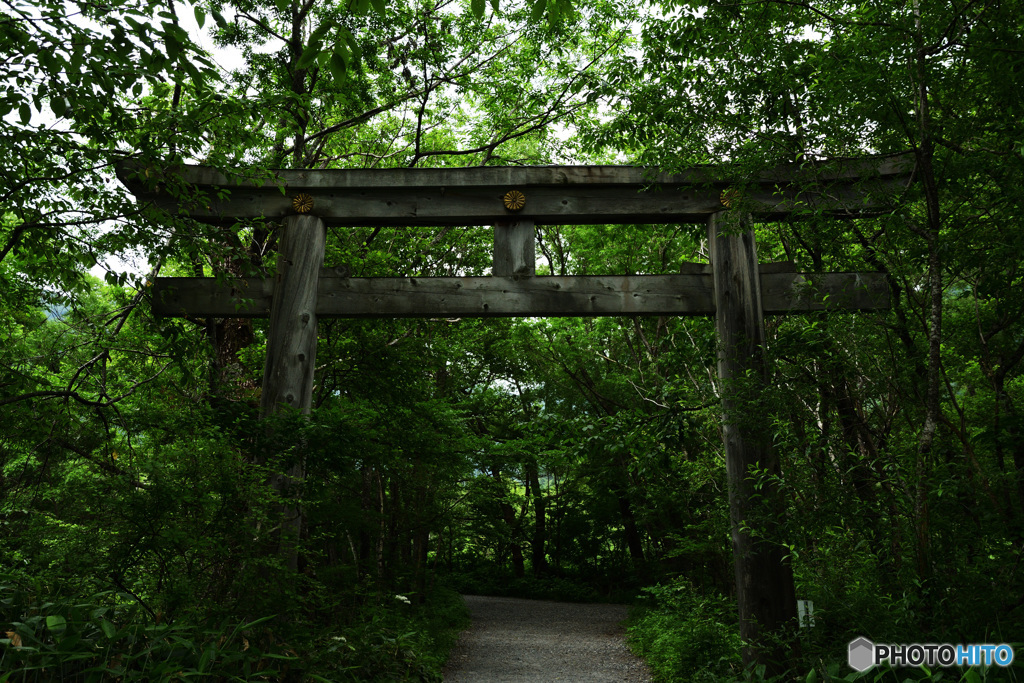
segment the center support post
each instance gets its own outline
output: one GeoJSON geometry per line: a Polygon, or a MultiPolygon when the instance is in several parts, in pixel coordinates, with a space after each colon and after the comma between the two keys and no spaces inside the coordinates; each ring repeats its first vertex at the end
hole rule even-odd
{"type": "Polygon", "coordinates": [[[765,332],[756,242],[749,215],[734,211],[715,213],[708,218],[708,243],[714,283],[715,316],[718,345],[718,371],[723,410],[722,434],[725,448],[733,554],[743,660],[744,665],[765,665],[768,676],[783,674],[794,653],[797,610],[792,569],[777,534],[784,507],[775,479],[780,473],[779,461],[772,448],[770,406],[765,403],[769,377],[765,349],[765,332]]]}
{"type": "Polygon", "coordinates": [[[509,277],[531,276],[535,275],[535,223],[531,220],[494,223],[494,254],[492,276],[509,277]]]}
{"type": "MultiPolygon", "coordinates": [[[[273,290],[260,408],[260,419],[266,419],[285,410],[294,410],[307,417],[311,412],[317,341],[317,319],[316,315],[319,274],[324,261],[326,234],[324,223],[318,216],[292,215],[285,218],[278,250],[277,272],[273,290]]],[[[299,505],[282,505],[279,550],[292,571],[299,569],[297,547],[302,528],[303,514],[299,505]]],[[[287,496],[294,495],[289,490],[301,485],[305,477],[305,453],[300,446],[295,461],[285,471],[272,474],[269,479],[270,486],[278,495],[287,496]]]]}

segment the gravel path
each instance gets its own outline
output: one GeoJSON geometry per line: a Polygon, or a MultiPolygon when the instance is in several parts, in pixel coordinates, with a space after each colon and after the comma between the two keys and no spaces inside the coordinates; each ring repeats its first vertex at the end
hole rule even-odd
{"type": "Polygon", "coordinates": [[[445,670],[444,683],[509,683],[551,681],[577,681],[619,683],[647,683],[652,680],[643,662],[630,653],[624,642],[624,630],[619,623],[627,617],[628,607],[624,605],[580,604],[493,597],[463,596],[472,615],[472,627],[461,635],[445,670]]]}

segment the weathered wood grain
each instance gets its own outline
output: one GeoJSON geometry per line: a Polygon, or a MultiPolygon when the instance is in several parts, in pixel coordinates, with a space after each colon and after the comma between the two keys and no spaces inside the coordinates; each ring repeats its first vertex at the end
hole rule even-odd
{"type": "Polygon", "coordinates": [[[286,221],[279,246],[278,271],[274,280],[269,280],[270,291],[263,301],[270,318],[270,331],[268,336],[261,397],[261,417],[273,414],[283,405],[308,414],[311,408],[311,394],[315,364],[317,333],[318,281],[324,255],[326,232],[322,221],[313,216],[292,216],[286,221]]]}
{"type": "Polygon", "coordinates": [[[789,661],[788,643],[797,617],[793,574],[784,548],[775,541],[776,535],[783,508],[775,479],[781,470],[772,446],[771,405],[766,399],[768,375],[765,347],[766,340],[763,316],[766,306],[761,285],[766,276],[758,276],[758,259],[755,235],[748,225],[737,226],[731,223],[743,217],[739,212],[723,212],[708,220],[708,245],[713,269],[716,330],[718,342],[718,371],[723,411],[722,433],[725,451],[736,589],[744,665],[764,664],[774,676],[783,662],[789,661]]]}
{"type": "MultiPolygon", "coordinates": [[[[325,251],[326,231],[321,219],[310,216],[291,216],[285,222],[278,250],[278,272],[275,279],[269,313],[270,321],[261,394],[260,415],[264,419],[283,410],[294,409],[307,416],[311,412],[313,384],[317,345],[317,285],[325,251]]],[[[280,521],[276,535],[278,544],[277,551],[292,571],[298,571],[298,541],[301,536],[304,514],[294,503],[282,503],[279,508],[280,521]]],[[[301,483],[305,477],[305,455],[300,449],[287,471],[270,473],[269,484],[276,493],[286,499],[288,490],[301,483]]]]}
{"type": "Polygon", "coordinates": [[[492,274],[496,276],[511,277],[533,276],[535,272],[535,224],[531,221],[516,221],[494,224],[494,256],[492,274]]]}
{"type": "MultiPolygon", "coordinates": [[[[275,170],[262,174],[255,172],[228,175],[212,167],[184,165],[175,171],[184,181],[198,185],[227,187],[239,186],[276,188],[280,185],[302,189],[367,188],[407,189],[440,187],[545,185],[558,186],[587,185],[642,185],[682,183],[695,185],[722,182],[725,177],[737,175],[726,165],[695,166],[676,174],[662,173],[641,167],[608,165],[488,166],[429,168],[350,169],[318,169],[275,170]]],[[[909,154],[826,159],[796,164],[787,164],[761,171],[754,179],[768,182],[854,180],[876,176],[907,176],[913,169],[913,156],[909,154]]],[[[119,176],[127,180],[135,173],[155,178],[156,172],[129,162],[118,165],[119,176]]],[[[144,178],[129,181],[134,185],[143,182],[144,178]]]]}
{"type": "MultiPolygon", "coordinates": [[[[700,273],[674,275],[429,278],[358,278],[320,277],[316,313],[318,317],[504,317],[650,315],[714,315],[712,275],[700,273]]],[[[824,274],[762,273],[761,282],[765,314],[781,314],[820,310],[877,310],[889,307],[889,290],[883,275],[876,273],[834,273],[824,274]]],[[[159,315],[171,317],[267,317],[274,285],[272,280],[248,279],[219,284],[211,278],[158,278],[154,284],[153,309],[159,315]]]]}
{"type": "Polygon", "coordinates": [[[910,178],[910,166],[902,156],[778,167],[751,180],[738,177],[729,180],[725,167],[699,167],[675,175],[651,173],[641,168],[612,166],[496,167],[435,169],[280,170],[260,179],[229,177],[207,167],[188,166],[175,170],[172,178],[153,170],[125,165],[118,167],[120,179],[139,199],[172,213],[182,212],[199,220],[221,224],[256,218],[280,219],[293,213],[292,198],[303,192],[315,199],[311,212],[329,224],[352,226],[396,226],[485,225],[506,221],[531,220],[539,224],[574,224],[702,222],[712,213],[722,210],[721,192],[735,184],[744,187],[738,201],[759,220],[771,220],[819,210],[847,217],[891,209],[889,197],[910,178]],[[509,212],[501,198],[511,188],[526,194],[526,204],[520,212],[509,212]],[[183,185],[195,190],[190,199],[170,193],[169,187],[183,185]]]}

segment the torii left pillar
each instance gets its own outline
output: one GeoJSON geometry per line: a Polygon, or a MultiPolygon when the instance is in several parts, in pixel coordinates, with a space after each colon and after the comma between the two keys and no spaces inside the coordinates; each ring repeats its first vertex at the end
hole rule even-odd
{"type": "MultiPolygon", "coordinates": [[[[277,268],[270,314],[270,321],[261,398],[260,415],[262,420],[285,410],[295,410],[305,416],[311,412],[317,341],[317,294],[319,275],[324,259],[326,233],[323,221],[318,217],[306,215],[292,215],[285,219],[279,244],[277,268]]],[[[279,550],[291,570],[298,571],[297,544],[302,531],[303,514],[298,504],[282,506],[279,550]]],[[[300,449],[295,462],[285,471],[271,476],[270,483],[276,493],[288,495],[288,490],[301,484],[305,476],[305,456],[300,449]]]]}

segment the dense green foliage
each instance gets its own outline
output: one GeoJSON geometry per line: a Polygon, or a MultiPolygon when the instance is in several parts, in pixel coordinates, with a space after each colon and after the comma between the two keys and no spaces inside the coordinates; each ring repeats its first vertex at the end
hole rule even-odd
{"type": "Polygon", "coordinates": [[[720,596],[707,597],[685,581],[648,588],[646,598],[651,604],[642,606],[642,610],[630,624],[630,643],[635,651],[643,657],[658,680],[712,681],[735,678],[740,669],[739,652],[740,643],[735,623],[735,610],[730,601],[720,596]]]}
{"type": "MultiPolygon", "coordinates": [[[[0,637],[0,680],[153,680],[202,675],[217,680],[437,680],[452,635],[466,619],[451,589],[574,600],[639,598],[631,640],[664,681],[740,679],[714,323],[701,318],[321,321],[312,416],[258,419],[266,321],[156,319],[149,308],[147,275],[272,275],[279,225],[260,221],[224,229],[141,210],[115,180],[114,164],[129,159],[151,167],[193,163],[243,169],[625,162],[671,170],[727,161],[734,184],[778,162],[912,150],[916,174],[893,213],[848,222],[813,213],[756,227],[761,262],[794,260],[801,271],[884,271],[893,291],[892,311],[769,317],[770,386],[761,401],[780,463],[785,512],[778,535],[794,566],[798,598],[815,602],[815,626],[801,629],[790,671],[804,681],[847,678],[845,643],[862,634],[878,642],[1006,642],[1024,645],[1024,240],[1024,34],[1019,2],[658,2],[354,2],[214,0],[192,7],[127,0],[103,4],[0,0],[0,45],[6,66],[0,104],[0,637]],[[298,572],[271,551],[282,508],[303,512],[298,572]],[[187,15],[239,58],[229,71],[197,47],[183,27],[187,15]],[[275,491],[265,482],[300,457],[307,465],[302,484],[275,491]]],[[[708,260],[702,225],[538,227],[539,274],[675,273],[683,262],[708,260]]],[[[359,275],[484,275],[490,271],[490,228],[472,229],[330,229],[325,262],[359,275]]],[[[941,680],[1015,680],[1013,671],[952,671],[941,680]]],[[[940,673],[902,671],[899,678],[940,680],[940,673]]],[[[897,680],[894,673],[872,672],[859,680],[897,680]]]]}

